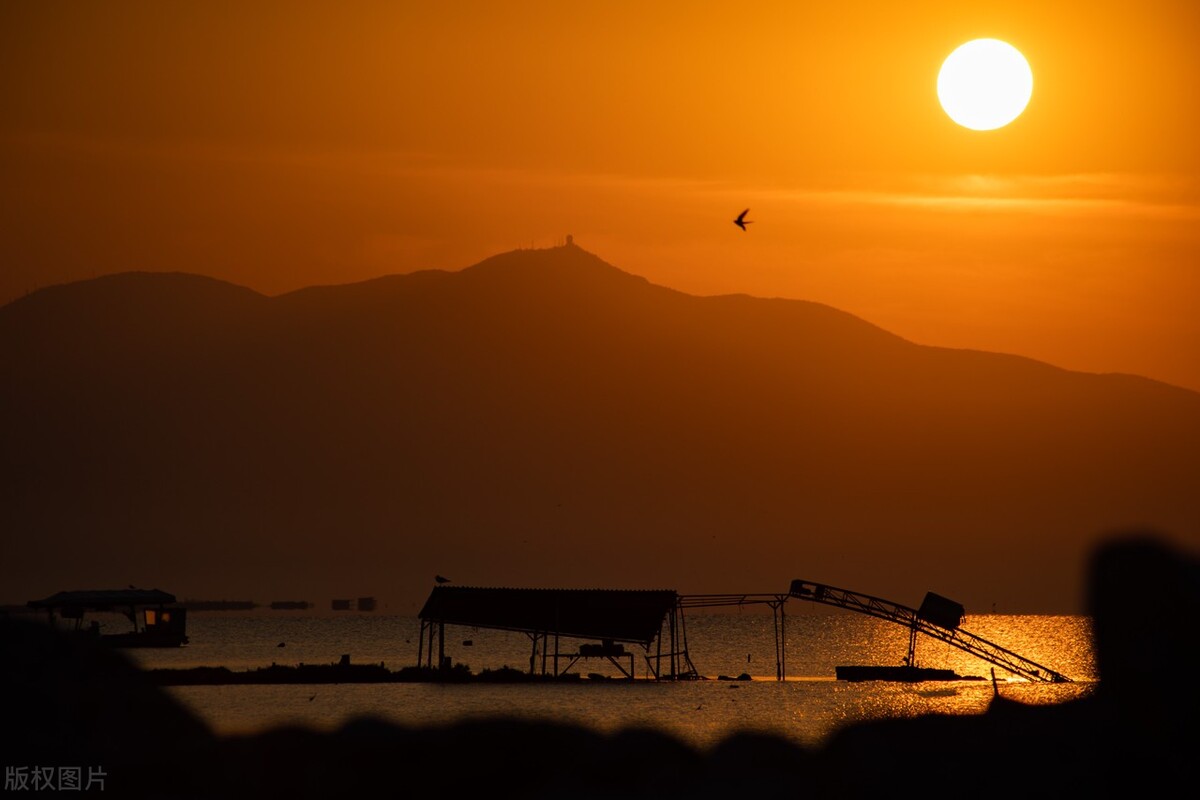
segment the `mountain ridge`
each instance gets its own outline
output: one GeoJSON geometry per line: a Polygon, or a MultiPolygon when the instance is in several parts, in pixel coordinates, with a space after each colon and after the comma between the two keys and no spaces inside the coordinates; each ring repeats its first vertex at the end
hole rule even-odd
{"type": "Polygon", "coordinates": [[[0,309],[0,411],[26,423],[5,433],[4,475],[12,529],[24,531],[10,563],[56,563],[52,542],[70,543],[77,555],[59,560],[55,585],[31,587],[25,569],[0,568],[4,581],[34,598],[79,582],[170,586],[182,595],[260,596],[263,592],[393,595],[406,610],[419,602],[433,573],[453,571],[477,584],[674,585],[682,591],[759,591],[799,576],[774,573],[775,563],[796,563],[803,577],[898,599],[928,588],[978,606],[1076,608],[1081,556],[1105,530],[1154,524],[1194,544],[1200,513],[1190,488],[1200,480],[1200,394],[1137,376],[1081,374],[1020,356],[917,345],[845,312],[812,302],[733,295],[697,297],[652,284],[571,247],[501,254],[458,272],[426,271],[273,296],[198,276],[124,276],[45,289],[0,309]],[[150,283],[174,299],[155,303],[150,283]],[[140,555],[158,546],[166,560],[140,555]]]}
{"type": "Polygon", "coordinates": [[[320,284],[269,295],[231,281],[198,273],[171,271],[129,270],[40,288],[0,306],[18,308],[69,291],[73,292],[88,286],[144,280],[149,283],[164,285],[169,282],[179,286],[181,282],[227,288],[230,299],[238,298],[292,303],[304,297],[342,292],[350,295],[381,288],[390,289],[418,282],[452,280],[457,276],[471,276],[503,264],[504,260],[525,255],[570,250],[578,251],[604,267],[644,286],[692,299],[729,302],[779,303],[795,308],[821,309],[868,327],[916,347],[945,351],[981,354],[1015,359],[1074,374],[1135,379],[1195,394],[1200,392],[1141,374],[1115,371],[1099,372],[1072,369],[1031,357],[1005,351],[937,345],[907,339],[863,318],[824,303],[795,298],[759,296],[741,292],[712,295],[693,295],[658,284],[624,271],[575,245],[550,248],[520,249],[498,254],[459,270],[424,269],[406,273],[394,273],[345,284],[320,284]]]}

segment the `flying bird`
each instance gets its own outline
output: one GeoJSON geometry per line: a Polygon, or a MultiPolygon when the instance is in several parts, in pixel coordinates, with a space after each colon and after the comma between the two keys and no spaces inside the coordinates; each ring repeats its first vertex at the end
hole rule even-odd
{"type": "Polygon", "coordinates": [[[754,221],[746,220],[745,218],[749,210],[748,208],[743,210],[734,221],[735,226],[736,225],[744,231],[746,231],[746,225],[751,223],[754,221]]]}
{"type": "Polygon", "coordinates": [[[440,575],[435,575],[435,581],[440,584],[447,583],[451,580],[447,578],[440,575]]]}

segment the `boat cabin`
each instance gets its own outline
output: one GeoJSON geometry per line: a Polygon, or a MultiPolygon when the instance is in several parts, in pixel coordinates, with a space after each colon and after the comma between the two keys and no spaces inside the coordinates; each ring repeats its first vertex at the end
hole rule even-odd
{"type": "Polygon", "coordinates": [[[120,647],[179,647],[188,643],[186,632],[186,608],[177,604],[174,595],[158,590],[126,589],[122,590],[88,590],[59,592],[45,599],[27,602],[28,608],[47,611],[50,623],[55,627],[68,626],[73,630],[97,636],[104,643],[120,647]],[[131,629],[116,631],[105,631],[98,620],[87,616],[101,613],[115,613],[123,615],[130,621],[131,629]]]}

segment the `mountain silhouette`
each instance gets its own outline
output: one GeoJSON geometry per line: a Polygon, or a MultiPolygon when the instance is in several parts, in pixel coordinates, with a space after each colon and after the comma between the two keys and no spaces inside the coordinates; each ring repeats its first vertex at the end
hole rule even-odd
{"type": "Polygon", "coordinates": [[[228,283],[188,274],[125,273],[43,289],[0,308],[0,403],[5,550],[0,581],[14,603],[62,590],[127,584],[160,586],[181,596],[336,596],[359,587],[414,613],[439,570],[475,585],[667,587],[684,592],[784,591],[792,577],[820,581],[914,604],[930,589],[978,610],[1072,612],[1082,607],[1082,564],[1095,541],[1115,527],[1152,526],[1195,546],[1200,515],[1200,394],[1135,376],[1083,374],[1012,355],[919,346],[847,313],[816,303],[735,295],[700,298],[653,284],[572,246],[504,253],[458,272],[426,271],[269,297],[228,283]]]}

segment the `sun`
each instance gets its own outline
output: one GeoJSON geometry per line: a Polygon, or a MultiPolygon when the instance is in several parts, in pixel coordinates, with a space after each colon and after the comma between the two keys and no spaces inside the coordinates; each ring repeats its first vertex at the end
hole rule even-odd
{"type": "Polygon", "coordinates": [[[996,39],[977,39],[961,45],[946,58],[938,75],[937,90],[939,101],[949,117],[960,126],[979,131],[994,130],[1012,122],[1024,111],[1032,95],[1033,81],[1032,71],[1025,57],[1012,45],[996,39]]]}

